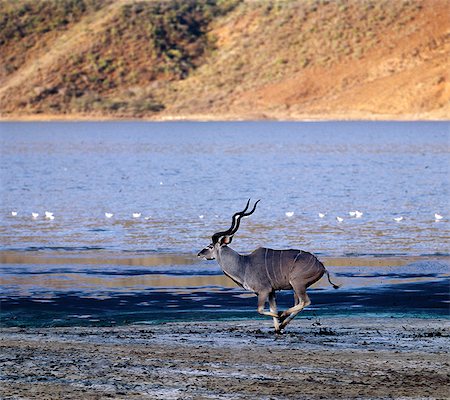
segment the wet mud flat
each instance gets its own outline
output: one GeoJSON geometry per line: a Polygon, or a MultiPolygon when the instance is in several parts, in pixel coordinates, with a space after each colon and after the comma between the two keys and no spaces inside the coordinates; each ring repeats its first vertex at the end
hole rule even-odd
{"type": "Polygon", "coordinates": [[[351,398],[374,399],[400,398],[405,399],[448,399],[450,378],[450,320],[444,319],[387,318],[353,317],[347,318],[332,317],[317,319],[296,319],[284,335],[275,335],[268,320],[189,323],[185,322],[111,327],[9,328],[2,328],[0,346],[0,398],[5,399],[293,399],[347,399],[351,398]]]}

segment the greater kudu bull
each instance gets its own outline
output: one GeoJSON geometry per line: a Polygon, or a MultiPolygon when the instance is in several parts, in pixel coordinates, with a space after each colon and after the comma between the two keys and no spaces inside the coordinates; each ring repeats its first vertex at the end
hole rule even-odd
{"type": "Polygon", "coordinates": [[[283,250],[276,250],[260,247],[248,255],[242,255],[228,247],[239,227],[242,218],[253,214],[259,201],[255,203],[252,210],[247,212],[250,203],[249,199],[244,210],[233,215],[231,227],[226,231],[215,233],[212,237],[212,243],[199,252],[198,256],[208,260],[216,259],[225,274],[240,286],[257,294],[258,298],[258,310],[260,314],[273,317],[275,332],[279,332],[301,311],[311,303],[305,289],[322,278],[325,272],[330,283],[336,290],[338,286],[332,283],[328,272],[323,265],[313,254],[300,250],[291,249],[283,250]],[[275,292],[279,290],[288,290],[293,289],[295,302],[294,306],[282,312],[277,311],[275,292]],[[267,297],[269,300],[270,312],[264,310],[267,297]]]}

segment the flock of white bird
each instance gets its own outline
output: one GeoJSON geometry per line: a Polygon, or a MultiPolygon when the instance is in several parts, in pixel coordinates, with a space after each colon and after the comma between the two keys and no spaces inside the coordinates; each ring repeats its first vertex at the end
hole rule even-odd
{"type": "MultiPolygon", "coordinates": [[[[53,212],[45,211],[44,216],[44,218],[49,220],[53,220],[55,219],[54,214],[53,212]]],[[[31,215],[31,216],[33,219],[37,219],[38,218],[40,214],[36,212],[32,212],[31,215]]],[[[12,211],[11,214],[13,217],[18,216],[18,212],[16,211],[12,211]]]]}
{"type": "MultiPolygon", "coordinates": [[[[348,213],[349,217],[357,219],[361,218],[364,214],[364,213],[358,210],[353,210],[355,211],[349,211],[348,213]]],[[[440,214],[436,213],[434,213],[434,217],[436,222],[437,222],[441,221],[444,217],[440,214]]],[[[400,222],[406,219],[402,216],[397,216],[392,219],[396,222],[400,222]]],[[[289,212],[285,212],[286,217],[290,218],[294,216],[294,212],[292,211],[287,211],[289,212]]],[[[344,218],[340,216],[336,216],[335,218],[338,223],[342,223],[344,220],[344,218]]],[[[324,218],[328,214],[319,212],[318,214],[319,218],[324,218]]]]}
{"type": "MultiPolygon", "coordinates": [[[[136,212],[134,213],[132,213],[132,217],[136,219],[137,219],[141,218],[142,214],[143,213],[136,212]]],[[[104,213],[105,217],[109,219],[113,217],[115,215],[112,213],[106,212],[104,213]]],[[[151,218],[151,216],[148,216],[143,218],[146,220],[152,219],[151,218]]]]}
{"type": "MultiPolygon", "coordinates": [[[[352,211],[349,211],[348,214],[350,218],[360,219],[364,214],[363,212],[356,210],[352,211]]],[[[55,218],[53,212],[45,211],[44,218],[48,220],[54,220],[55,218]]],[[[435,222],[438,222],[444,219],[443,215],[436,213],[434,213],[435,222]]],[[[393,221],[398,223],[406,219],[402,216],[393,217],[393,221]]],[[[143,213],[137,212],[132,213],[132,218],[137,219],[141,218],[142,214],[143,213]]],[[[292,211],[287,211],[284,215],[288,218],[291,218],[296,214],[292,211]]],[[[37,219],[41,215],[36,212],[32,212],[31,215],[32,219],[37,219]]],[[[114,213],[106,212],[104,214],[107,219],[113,218],[114,213]]],[[[336,216],[335,218],[338,223],[342,223],[344,220],[344,218],[340,216],[336,216]]],[[[319,212],[318,215],[319,218],[324,218],[328,214],[319,212]]],[[[11,214],[14,217],[18,216],[18,211],[12,211],[11,214]]],[[[144,217],[145,221],[151,219],[149,215],[148,217],[144,217]]],[[[199,219],[203,219],[205,215],[199,215],[199,219]]],[[[218,215],[215,216],[218,217],[218,215]]]]}

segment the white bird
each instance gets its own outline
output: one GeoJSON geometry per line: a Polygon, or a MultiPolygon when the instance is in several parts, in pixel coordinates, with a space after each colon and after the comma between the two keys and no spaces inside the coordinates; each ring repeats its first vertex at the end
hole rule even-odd
{"type": "Polygon", "coordinates": [[[32,212],[32,217],[35,219],[39,217],[39,213],[32,212]]]}
{"type": "Polygon", "coordinates": [[[288,211],[290,212],[285,212],[286,217],[290,218],[291,217],[295,214],[294,213],[293,211],[288,211]]]}
{"type": "Polygon", "coordinates": [[[105,212],[105,217],[108,218],[112,218],[114,214],[112,213],[105,212]]]}
{"type": "Polygon", "coordinates": [[[442,220],[443,218],[443,216],[437,213],[435,213],[434,216],[436,221],[442,220]]]}
{"type": "Polygon", "coordinates": [[[204,217],[204,215],[199,215],[199,219],[203,219],[204,217]]]}
{"type": "Polygon", "coordinates": [[[318,215],[320,218],[324,218],[326,214],[324,213],[318,213],[318,215]]]}
{"type": "Polygon", "coordinates": [[[141,213],[134,213],[132,214],[133,218],[140,218],[141,217],[141,213]]]}
{"type": "Polygon", "coordinates": [[[16,211],[12,211],[11,214],[13,216],[17,216],[18,213],[16,211]]]}
{"type": "Polygon", "coordinates": [[[395,216],[394,221],[399,222],[403,220],[404,219],[401,215],[400,217],[396,217],[395,216]]]}
{"type": "Polygon", "coordinates": [[[51,212],[45,211],[45,218],[48,219],[52,219],[53,215],[53,213],[51,212]]]}
{"type": "Polygon", "coordinates": [[[341,221],[342,223],[344,219],[338,216],[336,218],[337,222],[341,223],[341,221]]]}
{"type": "Polygon", "coordinates": [[[361,218],[363,214],[364,213],[357,210],[355,212],[355,218],[361,218]]]}
{"type": "Polygon", "coordinates": [[[151,218],[151,216],[148,216],[144,218],[146,220],[150,220],[151,218]]]}

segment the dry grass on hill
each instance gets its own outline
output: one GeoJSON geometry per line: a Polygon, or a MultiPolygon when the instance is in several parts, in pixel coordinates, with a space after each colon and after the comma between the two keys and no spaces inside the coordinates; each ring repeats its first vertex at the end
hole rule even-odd
{"type": "Polygon", "coordinates": [[[3,61],[0,71],[0,108],[3,118],[26,117],[54,117],[121,118],[125,117],[227,119],[258,118],[293,119],[316,118],[339,118],[447,119],[450,115],[450,21],[450,2],[446,0],[368,0],[250,1],[228,0],[187,2],[171,1],[50,0],[45,2],[22,1],[17,3],[9,0],[0,4],[0,55],[3,61]]]}

